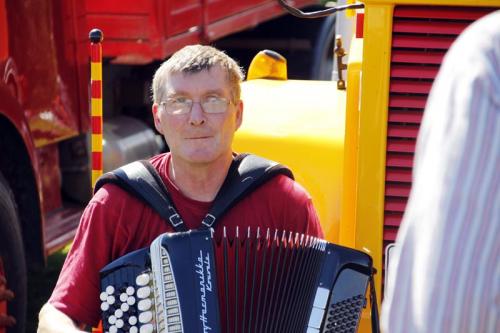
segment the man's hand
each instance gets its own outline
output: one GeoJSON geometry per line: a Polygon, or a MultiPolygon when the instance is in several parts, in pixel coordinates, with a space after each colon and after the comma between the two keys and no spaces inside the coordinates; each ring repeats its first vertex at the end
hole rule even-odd
{"type": "Polygon", "coordinates": [[[46,303],[42,308],[39,314],[39,324],[37,332],[40,333],[85,333],[74,323],[72,319],[62,312],[56,309],[55,307],[48,303],[46,303]]]}
{"type": "MultiPolygon", "coordinates": [[[[12,299],[14,298],[14,293],[6,287],[6,281],[5,277],[1,276],[0,277],[0,302],[13,300],[12,299]]],[[[0,328],[5,327],[10,327],[14,325],[15,325],[16,321],[14,317],[4,314],[0,313],[0,328]]]]}

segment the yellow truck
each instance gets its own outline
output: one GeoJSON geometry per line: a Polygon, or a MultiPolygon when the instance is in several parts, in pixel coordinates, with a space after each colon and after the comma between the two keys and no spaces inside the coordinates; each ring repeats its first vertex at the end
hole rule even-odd
{"type": "MultiPolygon", "coordinates": [[[[444,55],[457,36],[472,22],[500,7],[499,0],[365,0],[354,5],[358,8],[337,13],[337,32],[346,31],[341,37],[347,56],[343,58],[340,42],[334,51],[337,71],[331,81],[293,80],[286,78],[286,61],[268,50],[255,57],[249,69],[248,79],[243,85],[242,94],[245,105],[244,123],[236,136],[235,151],[251,151],[290,166],[297,180],[310,192],[319,214],[326,238],[330,241],[361,250],[371,255],[377,270],[376,283],[379,305],[382,297],[385,253],[394,242],[412,184],[412,164],[416,140],[427,97],[444,55]]],[[[370,313],[365,310],[360,330],[367,330],[370,313]]]]}

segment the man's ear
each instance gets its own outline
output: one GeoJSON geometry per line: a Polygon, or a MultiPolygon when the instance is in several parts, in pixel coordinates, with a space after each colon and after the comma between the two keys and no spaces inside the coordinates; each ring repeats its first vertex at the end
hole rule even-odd
{"type": "Polygon", "coordinates": [[[236,106],[237,110],[236,111],[236,130],[239,129],[242,123],[243,117],[243,113],[244,105],[242,100],[239,100],[236,106]]]}
{"type": "Polygon", "coordinates": [[[152,113],[155,127],[159,133],[163,134],[160,118],[160,105],[156,103],[155,102],[152,106],[152,113]]]}

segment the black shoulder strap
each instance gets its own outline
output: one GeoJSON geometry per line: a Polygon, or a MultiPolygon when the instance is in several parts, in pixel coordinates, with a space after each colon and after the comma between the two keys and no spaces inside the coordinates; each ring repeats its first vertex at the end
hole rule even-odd
{"type": "Polygon", "coordinates": [[[376,269],[372,267],[372,270],[369,281],[370,287],[370,299],[371,311],[372,329],[372,333],[380,333],[379,315],[378,310],[377,300],[374,279],[374,274],[376,274],[376,269]]]}
{"type": "Polygon", "coordinates": [[[164,220],[169,222],[176,231],[188,231],[182,219],[176,210],[169,195],[166,187],[156,169],[151,165],[149,161],[141,160],[126,165],[105,174],[98,179],[94,189],[94,193],[106,183],[113,183],[135,196],[153,208],[164,220]]]}
{"type": "MultiPolygon", "coordinates": [[[[293,174],[288,168],[275,162],[251,154],[241,154],[236,156],[231,165],[226,178],[214,201],[212,207],[202,222],[202,228],[211,228],[219,218],[246,195],[271,178],[278,174],[283,174],[293,179],[293,174]]],[[[133,162],[101,176],[96,183],[94,192],[107,183],[113,183],[135,196],[153,208],[162,218],[170,223],[176,231],[186,231],[187,229],[181,217],[177,212],[166,187],[157,171],[147,160],[133,162]]]]}
{"type": "Polygon", "coordinates": [[[227,211],[245,196],[274,176],[278,174],[283,174],[294,179],[292,172],[286,167],[276,162],[251,154],[241,154],[236,156],[232,163],[227,176],[217,195],[209,212],[202,221],[202,227],[208,228],[213,227],[215,222],[227,211]]]}

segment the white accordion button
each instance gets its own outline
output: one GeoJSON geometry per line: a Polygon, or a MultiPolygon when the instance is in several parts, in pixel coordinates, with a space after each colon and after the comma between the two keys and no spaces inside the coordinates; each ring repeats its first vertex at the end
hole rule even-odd
{"type": "Polygon", "coordinates": [[[177,315],[179,313],[179,309],[177,307],[173,307],[171,308],[167,308],[166,311],[167,315],[177,315]]]}
{"type": "Polygon", "coordinates": [[[111,305],[115,303],[115,297],[113,296],[108,296],[107,298],[107,302],[111,305]]]}
{"type": "Polygon", "coordinates": [[[151,300],[149,299],[144,299],[138,302],[138,309],[141,311],[145,311],[150,309],[152,304],[151,300]]]}
{"type": "Polygon", "coordinates": [[[128,298],[128,295],[126,293],[122,293],[119,298],[121,302],[126,302],[128,298]]]}
{"type": "Polygon", "coordinates": [[[148,325],[144,325],[140,327],[140,333],[152,333],[154,329],[152,324],[146,324],[148,325]]]}
{"type": "Polygon", "coordinates": [[[114,314],[116,318],[121,318],[123,315],[123,311],[121,309],[117,309],[114,314]]]}
{"type": "Polygon", "coordinates": [[[115,290],[113,286],[110,285],[105,288],[107,289],[105,289],[107,294],[109,295],[113,294],[115,290]]]}
{"type": "Polygon", "coordinates": [[[118,331],[117,327],[113,325],[114,326],[110,326],[109,331],[109,333],[117,333],[118,331]]]}
{"type": "Polygon", "coordinates": [[[131,306],[135,304],[135,297],[132,296],[127,299],[127,303],[130,307],[131,306]]]}
{"type": "Polygon", "coordinates": [[[137,296],[142,299],[149,297],[150,293],[151,293],[151,289],[150,288],[146,286],[147,287],[142,287],[137,290],[137,296]]]}
{"type": "Polygon", "coordinates": [[[116,322],[116,317],[113,315],[111,315],[108,319],[109,324],[114,325],[116,322]]]}
{"type": "Polygon", "coordinates": [[[100,293],[100,300],[102,301],[106,301],[108,296],[107,292],[104,292],[104,291],[100,293]]]}
{"type": "Polygon", "coordinates": [[[109,304],[106,302],[102,302],[100,307],[103,312],[109,310],[109,304]]]}
{"type": "Polygon", "coordinates": [[[166,300],[166,303],[165,301],[167,307],[171,307],[179,305],[178,304],[178,303],[177,299],[168,299],[170,300],[166,300]]]}
{"type": "Polygon", "coordinates": [[[126,288],[126,294],[130,296],[134,294],[135,292],[135,288],[131,286],[130,286],[126,288]]]}
{"type": "Polygon", "coordinates": [[[131,326],[129,330],[129,333],[137,333],[139,332],[137,327],[135,326],[131,326]]]}
{"type": "Polygon", "coordinates": [[[168,329],[171,331],[175,332],[178,331],[182,331],[182,326],[178,324],[171,324],[173,325],[168,325],[168,329]]]}
{"type": "Polygon", "coordinates": [[[121,327],[122,329],[124,325],[124,321],[122,319],[118,319],[116,322],[116,327],[120,329],[121,327]]]}
{"type": "Polygon", "coordinates": [[[142,275],[137,276],[136,280],[136,284],[141,287],[144,286],[145,286],[149,283],[150,279],[149,275],[146,273],[140,274],[142,275]]]}
{"type": "Polygon", "coordinates": [[[133,316],[131,316],[128,321],[130,325],[134,325],[137,324],[137,317],[133,316]]]}
{"type": "Polygon", "coordinates": [[[152,313],[151,311],[147,311],[139,314],[139,322],[144,324],[148,323],[152,321],[152,313]]]}
{"type": "Polygon", "coordinates": [[[176,315],[177,316],[173,316],[167,317],[167,323],[170,324],[178,323],[180,320],[180,316],[176,315]]]}
{"type": "Polygon", "coordinates": [[[127,312],[129,309],[129,305],[126,303],[122,303],[120,308],[123,312],[127,312]]]}

